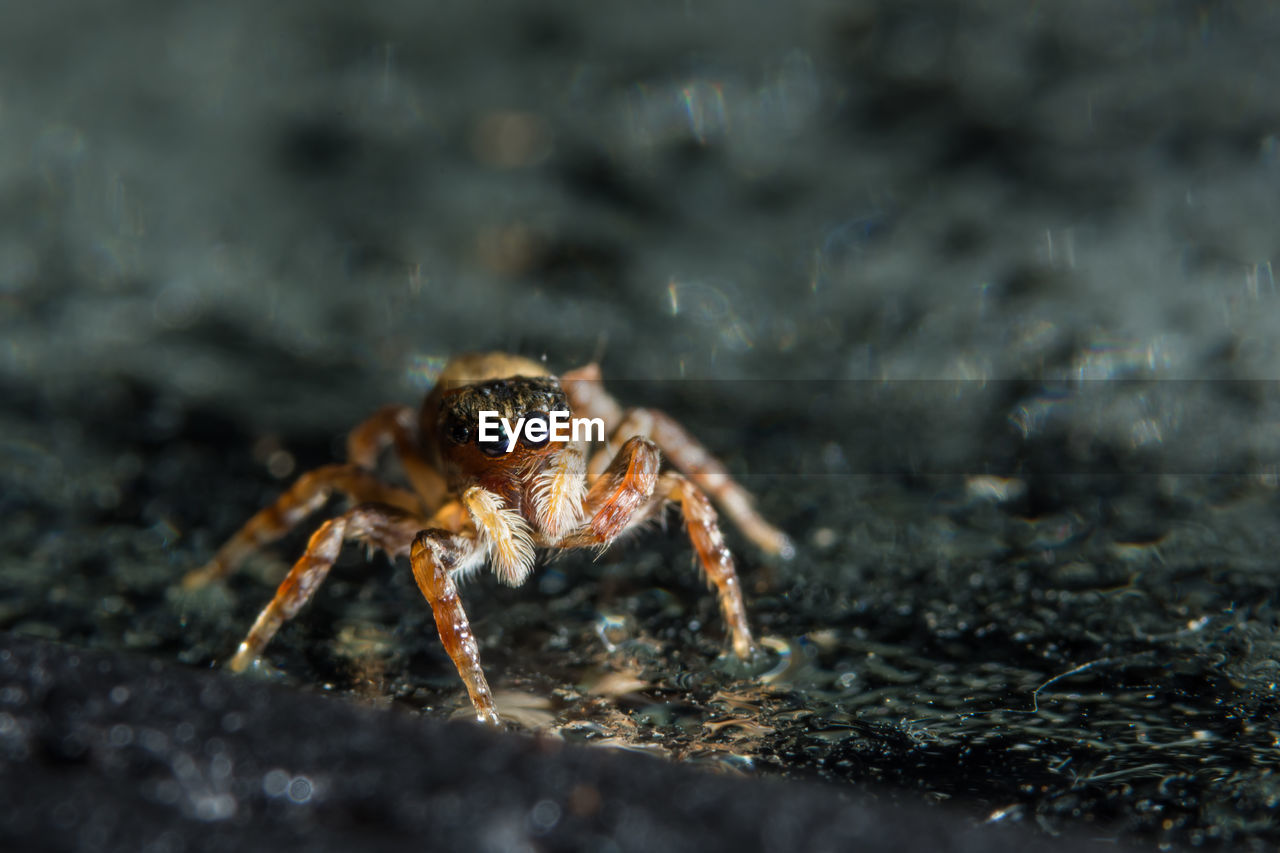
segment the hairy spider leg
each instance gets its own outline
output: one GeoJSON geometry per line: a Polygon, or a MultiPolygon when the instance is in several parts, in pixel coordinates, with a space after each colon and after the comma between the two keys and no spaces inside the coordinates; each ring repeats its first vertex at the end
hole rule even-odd
{"type": "Polygon", "coordinates": [[[655,443],[639,435],[628,440],[609,466],[590,488],[585,508],[590,520],[577,532],[560,543],[568,547],[586,547],[607,545],[628,528],[660,514],[669,501],[679,504],[695,552],[707,579],[717,591],[719,603],[730,632],[735,655],[746,660],[751,657],[754,647],[746,616],[741,588],[730,552],[724,542],[715,511],[706,495],[682,474],[671,470],[659,475],[661,455],[655,443]]]}
{"type": "Polygon", "coordinates": [[[465,685],[478,719],[490,725],[498,725],[499,720],[492,694],[480,664],[478,646],[453,579],[453,573],[466,571],[469,566],[484,558],[484,547],[473,528],[454,533],[439,529],[430,529],[419,532],[411,545],[410,558],[414,576],[432,611],[442,643],[457,669],[465,685]]]}
{"type": "Polygon", "coordinates": [[[324,523],[312,536],[305,551],[279,586],[273,598],[261,612],[247,635],[227,665],[234,672],[242,671],[256,660],[284,622],[294,617],[313,595],[327,576],[345,541],[359,541],[382,550],[392,559],[408,553],[415,536],[427,523],[422,517],[395,507],[377,504],[361,504],[324,523]]]}
{"type": "Polygon", "coordinates": [[[596,547],[607,546],[627,529],[652,517],[657,510],[649,506],[657,484],[662,456],[656,445],[648,439],[637,436],[627,441],[610,465],[592,484],[584,501],[583,509],[586,520],[579,529],[560,541],[560,547],[596,547]]]}
{"type": "Polygon", "coordinates": [[[228,576],[253,552],[283,536],[306,517],[320,508],[334,492],[342,492],[353,502],[383,504],[417,516],[423,505],[416,495],[406,490],[384,484],[368,471],[349,463],[322,466],[305,473],[273,503],[252,516],[215,554],[206,565],[187,574],[182,581],[183,588],[194,589],[228,576]]]}
{"type": "Polygon", "coordinates": [[[721,508],[748,538],[764,551],[787,559],[794,555],[794,546],[786,535],[766,521],[755,509],[750,493],[733,479],[726,468],[676,421],[660,410],[639,408],[624,410],[604,388],[598,365],[591,364],[563,375],[562,384],[577,416],[602,418],[609,435],[604,447],[594,454],[588,466],[588,475],[593,478],[602,473],[618,452],[623,441],[636,435],[651,439],[674,466],[714,499],[721,508]]]}
{"type": "Polygon", "coordinates": [[[655,501],[664,502],[670,500],[679,504],[686,526],[687,531],[707,580],[716,589],[721,610],[730,630],[734,652],[741,659],[749,659],[755,650],[748,623],[741,588],[731,553],[727,547],[719,527],[716,513],[707,495],[682,474],[675,471],[666,471],[661,477],[654,497],[655,501]]]}
{"type": "Polygon", "coordinates": [[[376,468],[379,455],[388,446],[394,446],[397,456],[412,487],[422,499],[427,513],[435,512],[444,502],[448,491],[445,479],[422,455],[417,437],[416,413],[413,408],[399,405],[388,405],[379,410],[348,433],[347,454],[349,462],[371,471],[376,468]]]}

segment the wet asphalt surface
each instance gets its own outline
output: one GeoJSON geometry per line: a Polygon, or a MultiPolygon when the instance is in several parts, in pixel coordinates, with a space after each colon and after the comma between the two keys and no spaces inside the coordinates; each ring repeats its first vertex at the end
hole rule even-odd
{"type": "Polygon", "coordinates": [[[566,3],[468,8],[123,4],[63,3],[4,11],[0,34],[0,592],[0,787],[21,806],[0,823],[14,849],[196,849],[417,843],[488,849],[844,848],[995,849],[1024,843],[1256,848],[1275,846],[1276,624],[1277,361],[1275,12],[1266,4],[1116,9],[1107,2],[1028,10],[1016,3],[692,4],[652,13],[566,3]],[[479,576],[462,590],[508,732],[480,732],[407,566],[348,548],[314,601],[274,639],[259,671],[232,680],[219,670],[311,532],[308,523],[216,588],[180,595],[175,583],[302,471],[341,457],[344,432],[384,402],[414,403],[451,353],[514,350],[564,369],[597,358],[619,400],[666,409],[719,454],[798,547],[790,562],[763,555],[730,529],[762,657],[746,665],[724,655],[724,629],[676,521],[606,551],[548,558],[518,590],[479,576]]]}

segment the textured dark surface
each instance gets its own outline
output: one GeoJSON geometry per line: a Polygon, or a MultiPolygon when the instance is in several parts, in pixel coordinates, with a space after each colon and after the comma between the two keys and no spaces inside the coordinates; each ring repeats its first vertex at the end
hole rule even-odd
{"type": "MultiPolygon", "coordinates": [[[[184,691],[228,683],[208,669],[229,656],[310,532],[307,524],[221,587],[183,597],[174,584],[301,471],[340,457],[344,432],[384,402],[415,402],[451,353],[500,347],[567,368],[597,357],[622,403],[663,406],[720,455],[798,545],[792,562],[767,560],[729,531],[765,657],[748,667],[723,658],[723,628],[676,523],[607,551],[548,560],[520,590],[481,576],[462,590],[511,738],[450,729],[541,767],[530,736],[634,749],[752,780],[718,780],[760,799],[814,783],[873,808],[936,809],[960,835],[979,823],[1148,844],[1268,849],[1278,844],[1275,554],[1280,551],[1280,351],[1278,111],[1280,17],[1273,3],[804,2],[445,4],[63,2],[0,9],[0,626],[16,649],[33,637],[96,651],[150,687],[126,653],[187,670],[184,691]]],[[[348,550],[314,601],[272,641],[259,677],[227,693],[258,698],[274,766],[297,776],[309,750],[347,735],[280,724],[285,708],[317,708],[407,728],[466,713],[465,697],[407,567],[348,550]],[[375,706],[358,714],[316,692],[375,706]]],[[[192,847],[215,836],[185,811],[183,788],[117,785],[81,756],[40,748],[4,764],[28,815],[52,814],[65,787],[141,804],[129,831],[173,828],[160,847],[192,847]]],[[[264,814],[278,838],[311,825],[281,800],[248,793],[214,828],[264,814]]],[[[374,787],[396,792],[417,755],[392,749],[374,787]]],[[[487,800],[465,796],[455,805],[473,826],[493,820],[487,800]]],[[[587,768],[611,753],[564,749],[563,755],[587,768]]],[[[415,814],[411,796],[378,807],[415,814]]]]}
{"type": "Polygon", "coordinates": [[[459,723],[444,724],[216,675],[203,675],[125,655],[91,652],[10,636],[0,646],[0,756],[0,792],[11,805],[0,816],[0,834],[8,849],[163,850],[568,850],[635,851],[758,850],[977,851],[1078,849],[1079,844],[1053,843],[1016,827],[968,827],[944,811],[908,810],[848,799],[811,784],[758,783],[700,772],[650,758],[564,745],[557,739],[504,736],[459,723]]]}

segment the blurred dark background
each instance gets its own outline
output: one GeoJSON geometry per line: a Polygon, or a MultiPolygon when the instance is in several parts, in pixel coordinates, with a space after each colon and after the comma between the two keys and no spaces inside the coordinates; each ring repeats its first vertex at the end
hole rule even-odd
{"type": "MultiPolygon", "coordinates": [[[[1272,555],[1280,548],[1276,288],[1280,13],[1271,3],[1022,2],[578,3],[53,3],[0,10],[0,623],[12,660],[93,649],[121,672],[143,659],[210,682],[306,539],[302,529],[219,590],[181,597],[172,586],[301,471],[340,456],[344,431],[385,402],[414,402],[452,353],[478,349],[514,350],[563,369],[597,358],[622,402],[665,407],[722,456],[799,546],[789,564],[768,559],[731,535],[768,659],[752,669],[721,659],[722,627],[676,523],[605,554],[557,558],[519,591],[482,577],[463,590],[505,715],[523,733],[650,752],[726,774],[824,783],[828,794],[945,814],[954,824],[1188,846],[1274,846],[1277,665],[1272,555]]],[[[126,832],[97,823],[90,793],[69,813],[54,784],[30,787],[28,820],[0,828],[29,847],[203,846],[198,821],[249,831],[284,802],[251,756],[236,759],[214,806],[196,796],[181,756],[212,762],[198,708],[190,737],[154,741],[159,768],[127,759],[143,741],[100,716],[113,686],[62,660],[93,699],[58,699],[30,666],[7,666],[0,701],[2,779],[97,781],[150,815],[126,832]]],[[[431,727],[465,709],[465,697],[406,567],[349,551],[315,601],[270,647],[265,672],[234,687],[269,707],[336,694],[431,727]]],[[[351,806],[336,786],[288,812],[299,827],[351,806]]],[[[585,846],[555,822],[497,846],[585,846]]],[[[266,710],[261,723],[287,752],[300,733],[266,710]]],[[[371,785],[392,799],[416,790],[393,774],[371,785]]]]}

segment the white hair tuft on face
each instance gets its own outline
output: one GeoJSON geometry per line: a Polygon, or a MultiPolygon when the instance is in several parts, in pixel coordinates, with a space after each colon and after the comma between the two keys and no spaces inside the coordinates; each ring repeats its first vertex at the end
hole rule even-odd
{"type": "Polygon", "coordinates": [[[532,492],[532,496],[538,528],[551,542],[557,542],[564,536],[577,529],[583,519],[583,501],[587,492],[585,451],[581,444],[569,444],[539,476],[532,492]]]}
{"type": "Polygon", "coordinates": [[[535,555],[532,533],[527,522],[514,510],[505,506],[497,495],[479,486],[473,486],[463,494],[462,501],[485,542],[495,574],[502,583],[514,587],[522,584],[532,569],[535,555]]]}

